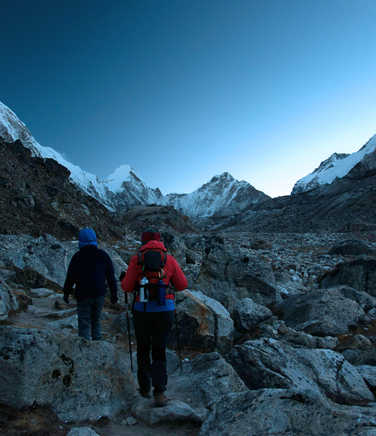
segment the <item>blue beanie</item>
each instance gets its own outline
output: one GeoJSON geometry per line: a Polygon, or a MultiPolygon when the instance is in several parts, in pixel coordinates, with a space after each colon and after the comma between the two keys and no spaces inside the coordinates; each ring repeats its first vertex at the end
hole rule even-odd
{"type": "Polygon", "coordinates": [[[97,246],[97,240],[95,231],[91,228],[85,228],[80,230],[79,235],[79,248],[82,248],[86,246],[91,245],[97,246]]]}

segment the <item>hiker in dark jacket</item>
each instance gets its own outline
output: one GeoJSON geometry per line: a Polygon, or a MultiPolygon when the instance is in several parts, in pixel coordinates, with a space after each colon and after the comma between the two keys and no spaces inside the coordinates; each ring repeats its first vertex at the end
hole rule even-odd
{"type": "Polygon", "coordinates": [[[77,308],[79,335],[87,339],[101,340],[101,329],[100,318],[106,292],[106,282],[108,283],[111,293],[111,303],[115,304],[117,301],[117,288],[112,261],[106,252],[98,248],[96,235],[93,229],[89,228],[85,228],[79,231],[79,251],[75,253],[71,260],[68,270],[64,286],[64,299],[67,304],[69,303],[69,295],[74,291],[77,302],[77,308]]]}
{"type": "Polygon", "coordinates": [[[172,285],[176,291],[182,291],[188,287],[187,280],[178,263],[173,256],[166,253],[166,248],[160,240],[160,232],[148,231],[142,234],[142,246],[138,254],[131,258],[127,272],[122,281],[122,287],[125,292],[136,292],[134,311],[135,331],[137,343],[137,354],[139,391],[142,396],[149,398],[152,384],[154,391],[155,406],[164,406],[168,400],[164,393],[167,386],[166,351],[167,340],[173,324],[175,307],[174,294],[168,285],[172,285]],[[165,287],[161,298],[151,298],[152,288],[150,288],[149,299],[147,303],[140,301],[140,282],[145,276],[146,261],[141,260],[146,258],[148,252],[160,253],[164,260],[163,273],[159,276],[165,287]],[[152,358],[151,362],[150,351],[152,358]]]}

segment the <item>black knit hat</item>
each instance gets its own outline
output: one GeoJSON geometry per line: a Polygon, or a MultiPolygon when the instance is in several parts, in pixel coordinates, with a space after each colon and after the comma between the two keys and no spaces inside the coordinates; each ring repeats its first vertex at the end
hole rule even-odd
{"type": "Polygon", "coordinates": [[[142,244],[146,244],[148,242],[152,240],[160,241],[161,240],[161,236],[160,232],[153,230],[148,230],[143,232],[141,238],[142,244]]]}

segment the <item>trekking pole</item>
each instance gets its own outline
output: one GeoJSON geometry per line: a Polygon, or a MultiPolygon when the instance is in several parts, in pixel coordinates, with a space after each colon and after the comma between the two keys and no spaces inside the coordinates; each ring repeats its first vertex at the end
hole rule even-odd
{"type": "Polygon", "coordinates": [[[127,329],[128,333],[129,351],[130,358],[131,370],[133,373],[133,367],[132,350],[131,333],[129,315],[128,297],[128,293],[126,291],[125,294],[126,312],[127,329]]]}
{"type": "Polygon", "coordinates": [[[177,309],[175,309],[175,326],[176,330],[177,348],[179,360],[179,364],[180,372],[181,374],[183,370],[182,365],[181,347],[180,338],[180,332],[178,324],[177,309]]]}

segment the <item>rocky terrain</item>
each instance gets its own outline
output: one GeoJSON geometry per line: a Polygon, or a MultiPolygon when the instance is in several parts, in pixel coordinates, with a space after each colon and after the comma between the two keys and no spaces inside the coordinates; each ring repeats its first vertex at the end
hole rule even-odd
{"type": "MultiPolygon", "coordinates": [[[[375,273],[376,233],[230,233],[187,231],[177,228],[166,233],[170,251],[177,257],[189,279],[189,290],[179,294],[177,315],[183,362],[180,368],[176,347],[176,328],[172,333],[169,346],[169,406],[162,409],[153,409],[149,401],[137,396],[135,374],[130,368],[125,312],[122,303],[112,307],[108,302],[103,315],[104,339],[93,344],[77,337],[77,320],[74,303],[67,306],[62,300],[61,289],[68,261],[77,248],[75,240],[52,236],[4,235],[0,237],[0,278],[1,282],[0,319],[0,375],[2,390],[0,405],[0,428],[5,435],[127,434],[228,435],[375,435],[376,387],[376,277],[375,273]]],[[[118,274],[139,244],[136,233],[131,231],[115,244],[102,241],[102,245],[112,257],[118,274]]]]}

